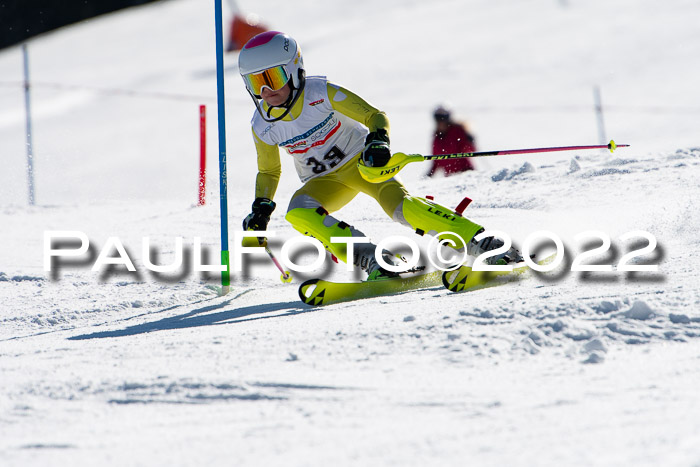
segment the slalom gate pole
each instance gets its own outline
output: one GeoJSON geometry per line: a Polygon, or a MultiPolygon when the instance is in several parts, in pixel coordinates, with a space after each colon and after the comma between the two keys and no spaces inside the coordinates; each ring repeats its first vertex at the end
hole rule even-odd
{"type": "Polygon", "coordinates": [[[206,199],[206,105],[200,105],[199,109],[200,119],[200,161],[199,176],[198,205],[201,206],[205,205],[206,199]]]}
{"type": "Polygon", "coordinates": [[[606,135],[604,122],[602,102],[601,95],[600,86],[595,85],[593,90],[594,94],[595,113],[596,113],[598,129],[599,138],[599,142],[602,144],[607,140],[606,135]]]}
{"type": "Polygon", "coordinates": [[[217,92],[218,122],[219,158],[220,192],[220,212],[221,234],[221,264],[226,267],[221,276],[222,286],[221,294],[224,295],[228,293],[230,288],[230,260],[228,236],[227,182],[225,123],[225,111],[223,61],[223,42],[222,9],[221,0],[214,0],[215,6],[215,26],[216,58],[217,92]]]}
{"type": "Polygon", "coordinates": [[[27,45],[23,43],[22,48],[23,53],[24,75],[25,103],[26,117],[26,137],[27,159],[27,169],[29,196],[29,205],[35,205],[34,165],[33,161],[34,157],[32,143],[32,126],[30,96],[29,62],[27,45]]]}

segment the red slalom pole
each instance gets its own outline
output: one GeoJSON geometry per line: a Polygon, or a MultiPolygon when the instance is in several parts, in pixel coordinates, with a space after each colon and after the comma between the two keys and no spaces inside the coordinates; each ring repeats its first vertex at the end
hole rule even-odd
{"type": "Polygon", "coordinates": [[[200,159],[199,182],[199,200],[198,205],[202,206],[205,204],[206,182],[206,105],[200,105],[200,159]]]}

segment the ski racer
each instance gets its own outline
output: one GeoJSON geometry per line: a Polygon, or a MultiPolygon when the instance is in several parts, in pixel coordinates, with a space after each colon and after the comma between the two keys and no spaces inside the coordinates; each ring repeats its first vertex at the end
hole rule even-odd
{"type": "MultiPolygon", "coordinates": [[[[354,258],[347,258],[347,243],[331,243],[331,237],[366,237],[361,231],[330,215],[347,204],[361,191],[375,199],[390,218],[421,235],[454,232],[460,236],[442,234],[439,238],[453,240],[453,248],[475,256],[502,246],[503,242],[498,238],[486,237],[477,242],[473,239],[484,228],[449,209],[423,198],[411,196],[401,182],[395,178],[379,183],[370,183],[361,177],[357,166],[382,167],[391,159],[389,121],[386,115],[352,92],[319,76],[306,76],[300,47],[290,35],[270,30],[254,37],[246,43],[239,55],[239,71],[256,108],[252,120],[252,133],[257,153],[258,170],[252,211],[243,221],[243,230],[265,231],[277,204],[273,201],[281,173],[279,147],[283,147],[293,159],[298,176],[303,184],[291,198],[285,218],[300,233],[316,238],[339,260],[352,263],[366,272],[369,280],[397,277],[396,273],[381,267],[375,256],[376,245],[372,243],[353,244],[354,258]]],[[[489,258],[488,262],[506,264],[522,260],[518,251],[512,248],[506,252],[489,258]]],[[[386,264],[398,265],[396,260],[386,249],[381,255],[386,264]]]]}

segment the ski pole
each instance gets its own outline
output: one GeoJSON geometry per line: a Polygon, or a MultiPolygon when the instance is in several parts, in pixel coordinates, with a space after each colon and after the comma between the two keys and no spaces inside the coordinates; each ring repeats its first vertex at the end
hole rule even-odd
{"type": "Polygon", "coordinates": [[[397,174],[403,167],[412,162],[458,158],[497,156],[519,154],[551,152],[577,150],[600,149],[608,149],[612,152],[619,147],[629,147],[629,144],[617,144],[612,140],[606,145],[568,146],[524,149],[490,151],[467,153],[458,153],[439,155],[433,155],[407,154],[399,152],[393,155],[386,166],[382,167],[368,167],[361,163],[358,164],[358,168],[363,178],[372,183],[379,183],[388,180],[397,174]]]}
{"type": "Polygon", "coordinates": [[[242,247],[260,247],[264,248],[266,252],[279,271],[282,273],[281,278],[282,282],[288,283],[292,281],[292,277],[290,272],[285,270],[276,258],[269,247],[267,242],[267,238],[263,237],[244,237],[242,243],[242,247]]]}
{"type": "Polygon", "coordinates": [[[292,277],[290,271],[285,271],[266,243],[264,247],[267,253],[275,265],[282,274],[280,280],[285,283],[288,283],[292,281],[292,277]]]}

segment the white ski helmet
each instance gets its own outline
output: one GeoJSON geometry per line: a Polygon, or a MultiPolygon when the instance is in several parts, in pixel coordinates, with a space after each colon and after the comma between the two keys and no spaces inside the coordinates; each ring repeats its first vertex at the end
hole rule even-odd
{"type": "Polygon", "coordinates": [[[302,92],[305,82],[305,73],[301,51],[296,41],[286,34],[276,31],[268,31],[257,35],[248,41],[239,53],[239,71],[244,81],[247,90],[256,104],[256,107],[266,121],[280,120],[287,115],[302,92]],[[270,120],[270,107],[267,112],[267,119],[263,113],[260,102],[262,89],[266,87],[274,91],[281,88],[289,82],[292,91],[288,100],[282,106],[288,110],[281,116],[270,120]]]}

